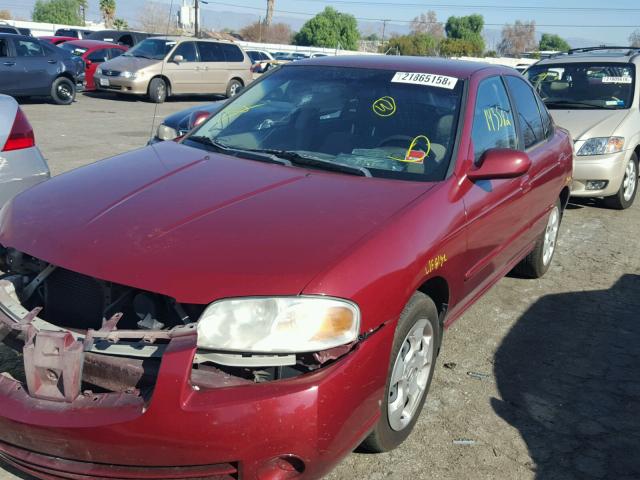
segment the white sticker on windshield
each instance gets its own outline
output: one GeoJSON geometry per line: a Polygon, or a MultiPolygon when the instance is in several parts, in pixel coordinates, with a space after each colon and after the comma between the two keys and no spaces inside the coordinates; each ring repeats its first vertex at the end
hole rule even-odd
{"type": "Polygon", "coordinates": [[[454,77],[425,73],[407,72],[396,72],[392,80],[395,83],[405,83],[436,87],[449,89],[453,89],[457,83],[458,79],[454,77]]]}
{"type": "Polygon", "coordinates": [[[602,83],[624,84],[631,84],[632,82],[632,77],[630,76],[614,77],[610,76],[606,77],[608,76],[602,78],[602,83]]]}

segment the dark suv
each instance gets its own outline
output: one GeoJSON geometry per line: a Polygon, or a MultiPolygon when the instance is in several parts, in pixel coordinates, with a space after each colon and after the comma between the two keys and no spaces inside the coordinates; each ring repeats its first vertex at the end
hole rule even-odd
{"type": "Polygon", "coordinates": [[[84,63],[80,57],[75,57],[69,53],[52,45],[34,38],[21,35],[0,33],[0,93],[21,97],[36,96],[50,96],[56,104],[71,104],[75,98],[77,81],[84,72],[84,63]]]}

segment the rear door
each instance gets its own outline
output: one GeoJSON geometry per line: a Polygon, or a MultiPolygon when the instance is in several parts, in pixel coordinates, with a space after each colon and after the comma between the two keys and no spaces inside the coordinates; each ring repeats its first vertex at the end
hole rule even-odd
{"type": "Polygon", "coordinates": [[[195,42],[190,41],[186,41],[179,44],[174,50],[167,61],[164,68],[165,72],[171,83],[172,92],[180,94],[203,93],[206,91],[201,71],[202,66],[198,61],[198,56],[195,42]],[[183,56],[182,60],[178,62],[174,59],[178,56],[183,56]]]}
{"type": "Polygon", "coordinates": [[[11,94],[15,91],[18,83],[19,72],[12,43],[8,38],[0,38],[0,93],[11,94]]]}
{"type": "MultiPolygon", "coordinates": [[[[467,216],[467,236],[468,240],[467,265],[468,270],[464,274],[465,296],[468,301],[477,295],[498,276],[505,274],[504,269],[522,250],[522,235],[529,215],[522,210],[522,178],[476,181],[465,195],[464,200],[467,216]]],[[[503,81],[499,75],[481,80],[478,87],[474,110],[474,117],[472,130],[473,156],[475,166],[482,163],[484,153],[493,148],[509,148],[515,150],[520,149],[514,110],[511,104],[503,81]]]]}
{"type": "Polygon", "coordinates": [[[559,138],[554,135],[554,127],[547,111],[530,86],[524,79],[517,76],[505,76],[505,80],[516,111],[521,134],[525,150],[531,159],[532,165],[529,171],[522,179],[522,188],[526,198],[526,206],[531,222],[531,227],[527,235],[530,241],[534,241],[544,227],[546,214],[557,199],[560,192],[556,191],[558,174],[556,170],[561,168],[561,160],[560,155],[564,155],[559,138]]]}
{"type": "Polygon", "coordinates": [[[204,93],[213,93],[220,94],[225,92],[227,84],[228,78],[225,56],[218,42],[211,42],[199,41],[197,44],[199,52],[201,74],[203,79],[204,93]]]}
{"type": "Polygon", "coordinates": [[[56,55],[45,50],[38,40],[21,37],[17,37],[13,39],[16,56],[16,66],[18,67],[19,75],[18,81],[20,86],[19,90],[32,94],[49,94],[52,81],[56,77],[58,68],[58,59],[56,55]]]}
{"type": "MultiPolygon", "coordinates": [[[[250,73],[251,63],[242,50],[237,45],[229,43],[221,43],[220,46],[222,50],[226,61],[227,75],[227,82],[233,78],[240,78],[245,86],[250,82],[250,78],[247,77],[250,73]]],[[[262,60],[266,57],[261,53],[262,60]]]]}

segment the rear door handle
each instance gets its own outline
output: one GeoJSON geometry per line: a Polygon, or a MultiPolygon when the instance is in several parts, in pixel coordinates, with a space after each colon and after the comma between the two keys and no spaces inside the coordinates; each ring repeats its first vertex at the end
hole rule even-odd
{"type": "Polygon", "coordinates": [[[49,64],[53,64],[58,63],[56,62],[58,61],[51,59],[47,61],[49,64]]]}
{"type": "Polygon", "coordinates": [[[2,63],[6,66],[14,66],[15,64],[15,62],[7,61],[2,63]]]}

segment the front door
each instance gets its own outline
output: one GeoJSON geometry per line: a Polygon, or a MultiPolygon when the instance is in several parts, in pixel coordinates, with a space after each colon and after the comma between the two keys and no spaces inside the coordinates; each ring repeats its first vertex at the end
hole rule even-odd
{"type": "MultiPolygon", "coordinates": [[[[486,180],[476,181],[469,185],[464,200],[467,216],[467,236],[468,240],[467,269],[464,274],[465,296],[467,301],[472,299],[494,280],[496,276],[504,274],[503,267],[518,255],[523,232],[526,227],[527,214],[522,211],[523,202],[522,183],[523,179],[519,178],[486,180]]],[[[478,88],[475,104],[472,134],[473,152],[469,152],[477,166],[483,162],[483,153],[494,148],[507,148],[516,150],[520,148],[514,114],[503,80],[498,76],[483,79],[478,88]]]]}
{"type": "Polygon", "coordinates": [[[168,78],[170,79],[172,88],[172,93],[181,94],[186,94],[205,93],[201,71],[201,65],[198,61],[198,57],[195,42],[188,41],[180,43],[169,58],[164,68],[168,78]],[[179,62],[175,59],[179,56],[183,57],[179,62]]]}
{"type": "Polygon", "coordinates": [[[19,72],[19,78],[20,90],[26,93],[39,94],[48,94],[50,91],[51,84],[56,75],[58,60],[55,54],[45,54],[45,51],[38,41],[21,38],[13,39],[16,55],[16,65],[19,72]]]}

